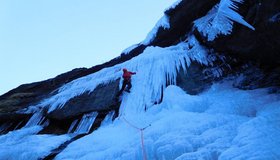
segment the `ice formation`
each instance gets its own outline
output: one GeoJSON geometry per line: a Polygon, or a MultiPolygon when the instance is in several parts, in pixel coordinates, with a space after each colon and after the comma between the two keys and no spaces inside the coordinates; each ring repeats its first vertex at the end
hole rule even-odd
{"type": "Polygon", "coordinates": [[[278,125],[280,121],[279,96],[268,94],[266,89],[262,89],[251,91],[243,91],[233,88],[230,81],[213,85],[210,90],[200,95],[194,96],[186,94],[183,90],[176,86],[170,86],[166,88],[162,104],[154,106],[145,112],[135,113],[123,115],[113,122],[105,124],[99,129],[91,134],[71,144],[61,153],[55,159],[100,159],[105,160],[114,159],[125,160],[143,158],[139,131],[128,125],[123,118],[124,117],[131,123],[141,128],[150,124],[152,125],[144,131],[144,137],[147,154],[148,159],[174,159],[178,160],[193,159],[276,159],[280,157],[280,140],[280,129],[278,125]]]}
{"type": "Polygon", "coordinates": [[[233,23],[236,22],[241,24],[253,30],[255,30],[253,26],[246,22],[241,15],[237,13],[238,6],[235,4],[239,4],[244,2],[244,0],[221,0],[221,2],[215,6],[209,11],[207,15],[195,21],[195,26],[203,35],[207,37],[209,41],[211,41],[215,39],[218,35],[227,35],[231,33],[233,28],[233,23]]]}

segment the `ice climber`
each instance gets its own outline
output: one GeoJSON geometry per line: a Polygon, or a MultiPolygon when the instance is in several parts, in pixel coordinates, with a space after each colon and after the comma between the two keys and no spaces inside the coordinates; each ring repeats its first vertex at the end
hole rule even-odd
{"type": "Polygon", "coordinates": [[[137,72],[132,72],[128,71],[125,67],[123,70],[123,76],[122,74],[123,80],[123,81],[121,89],[118,93],[117,96],[121,95],[121,93],[125,90],[125,91],[130,93],[130,90],[132,86],[131,81],[132,74],[133,75],[137,74],[135,73],[137,72]],[[124,89],[126,88],[126,90],[124,89]]]}

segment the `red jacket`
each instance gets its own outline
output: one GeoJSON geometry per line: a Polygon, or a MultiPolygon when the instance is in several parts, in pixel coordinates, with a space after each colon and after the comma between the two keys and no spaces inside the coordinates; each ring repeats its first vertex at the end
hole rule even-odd
{"type": "Polygon", "coordinates": [[[123,69],[123,76],[121,76],[125,79],[123,80],[130,80],[132,75],[137,74],[135,72],[131,72],[126,69],[123,69]]]}

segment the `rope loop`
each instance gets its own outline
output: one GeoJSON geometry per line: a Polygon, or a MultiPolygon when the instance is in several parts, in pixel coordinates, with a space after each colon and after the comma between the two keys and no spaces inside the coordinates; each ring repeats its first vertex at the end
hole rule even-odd
{"type": "Polygon", "coordinates": [[[147,126],[143,128],[140,128],[135,125],[131,123],[127,120],[126,119],[125,117],[122,117],[124,121],[125,122],[130,126],[135,129],[140,131],[141,139],[141,145],[143,156],[143,160],[147,160],[147,154],[145,149],[144,138],[144,130],[151,126],[151,124],[150,124],[147,126]]]}

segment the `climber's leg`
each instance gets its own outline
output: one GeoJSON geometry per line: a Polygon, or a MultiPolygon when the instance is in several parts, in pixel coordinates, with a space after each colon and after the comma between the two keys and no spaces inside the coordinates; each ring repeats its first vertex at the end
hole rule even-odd
{"type": "Polygon", "coordinates": [[[128,81],[127,83],[127,87],[125,91],[130,93],[130,90],[132,87],[131,81],[128,81]]]}
{"type": "Polygon", "coordinates": [[[117,97],[119,97],[121,95],[125,88],[127,84],[126,80],[123,80],[122,86],[121,90],[117,93],[117,97]]]}

